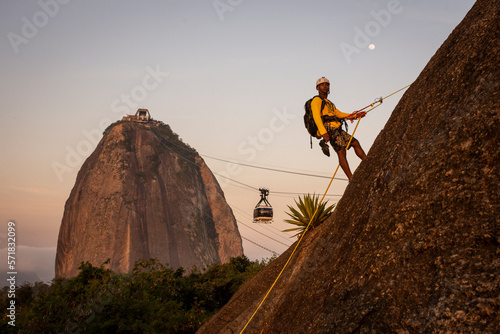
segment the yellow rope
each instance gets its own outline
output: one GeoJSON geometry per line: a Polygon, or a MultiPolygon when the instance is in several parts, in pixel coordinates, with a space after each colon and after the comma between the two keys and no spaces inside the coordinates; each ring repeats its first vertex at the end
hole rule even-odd
{"type": "Polygon", "coordinates": [[[376,108],[382,104],[383,100],[384,100],[390,97],[407,88],[411,86],[411,85],[412,84],[408,85],[390,94],[385,97],[381,98],[380,102],[381,103],[376,106],[370,109],[365,113],[367,113],[372,110],[376,108]]]}
{"type": "MultiPolygon", "coordinates": [[[[339,168],[340,164],[339,164],[336,169],[324,194],[310,220],[304,231],[295,246],[293,250],[282,269],[271,286],[262,300],[240,333],[243,333],[246,328],[251,321],[266,299],[269,294],[272,290],[282,274],[290,261],[306,233],[312,221],[318,210],[320,205],[324,199],[333,180],[339,168]]],[[[358,122],[359,124],[359,119],[358,122]]]]}
{"type": "MultiPolygon", "coordinates": [[[[333,181],[340,166],[340,162],[336,168],[334,173],[316,209],[308,223],[306,227],[291,253],[286,262],[271,286],[268,290],[264,297],[254,312],[240,332],[242,334],[245,330],[256,314],[272,290],[286,268],[298,247],[309,228],[314,218],[318,211],[320,206],[324,199],[333,181]]],[[[350,139],[345,149],[348,150],[357,128],[362,118],[359,118],[355,127],[350,137],[350,139]]],[[[383,100],[409,87],[409,85],[383,98],[383,100]]],[[[381,105],[381,103],[373,107],[366,112],[367,113],[381,105]]]]}
{"type": "Polygon", "coordinates": [[[385,97],[383,98],[386,99],[391,96],[394,95],[399,92],[411,86],[411,84],[408,85],[392,93],[385,97]]]}

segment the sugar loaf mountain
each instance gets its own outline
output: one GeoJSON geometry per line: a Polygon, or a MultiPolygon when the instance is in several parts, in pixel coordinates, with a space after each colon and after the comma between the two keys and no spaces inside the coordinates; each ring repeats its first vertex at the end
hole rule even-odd
{"type": "Polygon", "coordinates": [[[230,258],[243,255],[242,243],[235,218],[216,179],[203,160],[194,149],[182,142],[169,126],[153,119],[147,109],[139,109],[135,115],[126,116],[120,121],[109,126],[95,150],[84,163],[77,176],[76,182],[66,203],[58,238],[55,273],[57,277],[75,277],[82,260],[98,266],[110,259],[108,267],[116,272],[129,273],[137,260],[155,258],[175,268],[182,267],[190,269],[194,266],[200,267],[219,262],[228,262],[230,258]]]}
{"type": "Polygon", "coordinates": [[[246,326],[245,333],[498,333],[500,326],[500,193],[499,189],[500,137],[500,1],[478,0],[466,16],[445,41],[398,103],[386,125],[359,166],[335,210],[326,222],[306,234],[282,275],[257,312],[252,316],[290,255],[292,247],[238,290],[229,302],[199,329],[198,333],[239,333],[246,326]]]}

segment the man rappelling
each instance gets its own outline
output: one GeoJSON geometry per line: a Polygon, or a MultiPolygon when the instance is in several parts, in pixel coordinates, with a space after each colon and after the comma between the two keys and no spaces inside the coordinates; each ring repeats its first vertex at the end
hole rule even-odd
{"type": "Polygon", "coordinates": [[[328,142],[337,153],[340,165],[349,180],[353,177],[346,157],[346,148],[351,139],[351,142],[348,148],[353,147],[356,154],[362,161],[366,155],[357,139],[353,137],[352,140],[350,135],[341,128],[346,119],[355,119],[364,117],[367,114],[364,112],[360,112],[353,114],[344,113],[338,110],[335,106],[328,98],[330,91],[330,83],[327,78],[323,77],[316,81],[316,88],[319,94],[313,98],[310,103],[313,118],[318,130],[315,137],[323,139],[319,143],[325,155],[330,156],[328,142]]]}

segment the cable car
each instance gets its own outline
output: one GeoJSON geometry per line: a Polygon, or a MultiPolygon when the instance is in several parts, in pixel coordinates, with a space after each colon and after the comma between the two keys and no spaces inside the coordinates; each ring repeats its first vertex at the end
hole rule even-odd
{"type": "Polygon", "coordinates": [[[262,223],[269,224],[273,222],[273,211],[272,207],[268,201],[267,197],[269,193],[269,190],[264,188],[260,188],[261,196],[260,200],[254,209],[254,214],[253,223],[262,223]]]}

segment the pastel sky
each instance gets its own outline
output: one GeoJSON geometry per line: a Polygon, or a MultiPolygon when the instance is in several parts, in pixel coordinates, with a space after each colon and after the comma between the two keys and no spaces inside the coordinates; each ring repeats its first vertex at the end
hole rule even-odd
{"type": "MultiPolygon", "coordinates": [[[[136,1],[128,0],[91,1],[73,0],[6,1],[0,0],[0,108],[3,112],[0,127],[1,172],[0,177],[0,247],[2,254],[6,253],[7,222],[16,222],[17,270],[27,272],[34,271],[42,281],[53,279],[57,238],[65,203],[74,184],[78,170],[101,138],[103,128],[127,114],[133,114],[139,108],[148,108],[153,118],[167,123],[184,141],[197,150],[217,177],[236,216],[244,242],[245,253],[252,259],[269,258],[273,251],[280,254],[295,240],[279,231],[291,227],[283,222],[288,205],[293,205],[298,193],[323,194],[329,181],[325,178],[295,175],[231,164],[214,158],[263,167],[330,177],[338,164],[337,156],[326,158],[315,141],[312,150],[302,120],[304,102],[316,94],[315,81],[323,75],[331,80],[331,99],[342,112],[354,111],[413,82],[436,51],[474,4],[473,0],[370,0],[348,1],[304,0],[293,1],[207,0],[136,1]],[[270,188],[269,200],[274,207],[275,223],[269,226],[251,224],[252,211],[259,199],[258,187],[270,188]]],[[[402,92],[390,98],[361,121],[355,135],[367,153],[401,97],[402,92]]],[[[329,203],[336,203],[347,184],[345,175],[340,171],[329,192],[329,203]]],[[[360,162],[352,151],[347,155],[353,171],[360,162]]],[[[0,268],[7,272],[5,259],[0,268]]]]}

